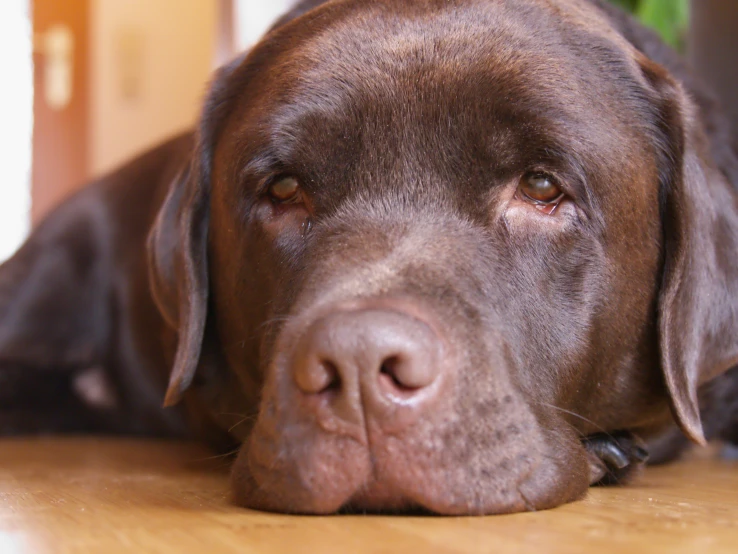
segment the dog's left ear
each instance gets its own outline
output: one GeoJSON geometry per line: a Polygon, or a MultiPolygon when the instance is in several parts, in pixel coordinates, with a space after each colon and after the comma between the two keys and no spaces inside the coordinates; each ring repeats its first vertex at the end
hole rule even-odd
{"type": "Polygon", "coordinates": [[[705,444],[698,401],[698,387],[738,364],[738,204],[737,183],[731,185],[726,176],[736,162],[734,153],[729,151],[729,159],[714,160],[698,119],[697,108],[678,83],[671,78],[663,68],[645,59],[639,61],[654,94],[656,151],[660,166],[664,246],[664,270],[658,310],[661,363],[675,419],[688,437],[698,444],[705,444]]]}

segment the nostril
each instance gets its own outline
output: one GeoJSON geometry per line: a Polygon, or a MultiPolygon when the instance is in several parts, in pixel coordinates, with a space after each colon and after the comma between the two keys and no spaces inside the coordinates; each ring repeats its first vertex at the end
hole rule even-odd
{"type": "Polygon", "coordinates": [[[366,398],[378,399],[386,409],[389,403],[429,398],[442,387],[443,345],[434,329],[425,321],[399,311],[380,309],[360,309],[349,311],[336,311],[322,317],[311,323],[298,340],[291,357],[292,381],[305,396],[302,400],[322,405],[326,399],[333,409],[360,411],[366,398]]]}
{"type": "Polygon", "coordinates": [[[390,356],[381,363],[380,374],[386,376],[396,388],[403,392],[412,392],[422,387],[401,378],[401,367],[403,363],[399,356],[390,356]]]}
{"type": "Polygon", "coordinates": [[[341,379],[339,370],[336,364],[329,360],[321,360],[313,359],[313,361],[301,366],[295,375],[295,381],[300,390],[307,394],[320,394],[326,392],[341,390],[341,379]]]}
{"type": "Polygon", "coordinates": [[[321,388],[316,392],[320,393],[340,390],[341,386],[341,380],[339,371],[336,365],[330,361],[323,361],[321,364],[322,373],[324,377],[321,388]]]}

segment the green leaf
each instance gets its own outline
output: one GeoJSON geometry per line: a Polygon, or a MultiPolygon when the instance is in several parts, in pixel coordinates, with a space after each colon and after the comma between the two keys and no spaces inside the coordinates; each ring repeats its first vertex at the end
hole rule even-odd
{"type": "Polygon", "coordinates": [[[641,0],[636,10],[636,14],[643,23],[655,29],[661,35],[665,42],[675,47],[679,47],[682,43],[685,31],[687,27],[689,14],[687,0],[641,0]]]}
{"type": "Polygon", "coordinates": [[[633,12],[637,8],[638,4],[638,0],[609,0],[614,4],[628,11],[633,12]]]}
{"type": "Polygon", "coordinates": [[[633,13],[646,25],[656,30],[661,36],[665,42],[678,49],[683,49],[684,41],[689,20],[689,0],[610,0],[610,2],[624,9],[633,13]]]}

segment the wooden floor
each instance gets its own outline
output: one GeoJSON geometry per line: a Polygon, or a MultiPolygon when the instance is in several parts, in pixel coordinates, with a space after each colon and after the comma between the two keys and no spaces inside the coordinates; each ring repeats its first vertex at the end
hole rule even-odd
{"type": "Polygon", "coordinates": [[[696,460],[649,470],[634,486],[592,490],[586,500],[548,512],[480,518],[392,517],[341,516],[324,518],[274,515],[247,511],[228,504],[227,470],[219,460],[207,460],[208,452],[189,444],[94,439],[0,440],[0,554],[85,552],[188,553],[379,553],[489,552],[593,554],[619,552],[634,554],[695,552],[699,554],[738,553],[738,463],[718,459],[696,460]]]}

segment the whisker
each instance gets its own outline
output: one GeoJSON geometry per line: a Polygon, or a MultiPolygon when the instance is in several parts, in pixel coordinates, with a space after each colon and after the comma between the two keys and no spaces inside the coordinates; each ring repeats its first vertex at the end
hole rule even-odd
{"type": "Polygon", "coordinates": [[[240,449],[240,447],[228,452],[207,457],[199,458],[191,460],[193,462],[200,462],[212,460],[217,459],[221,459],[226,458],[238,453],[240,449]]]}
{"type": "Polygon", "coordinates": [[[246,422],[250,420],[255,420],[257,417],[256,413],[252,415],[249,415],[244,417],[236,423],[231,426],[228,430],[228,432],[230,432],[237,427],[246,422]]]}
{"type": "Polygon", "coordinates": [[[265,320],[263,323],[258,326],[258,330],[264,327],[266,327],[275,323],[280,323],[285,322],[292,318],[288,317],[290,316],[276,316],[276,317],[265,320]]]}
{"type": "MultiPolygon", "coordinates": [[[[264,328],[276,323],[285,322],[291,319],[289,316],[278,316],[266,320],[256,327],[256,331],[260,331],[264,328]]],[[[254,334],[250,339],[237,340],[227,346],[231,347],[239,345],[244,349],[247,340],[252,340],[256,338],[258,334],[254,334]]]]}
{"type": "MultiPolygon", "coordinates": [[[[542,405],[554,409],[572,416],[577,418],[596,427],[599,431],[611,438],[613,438],[612,435],[594,421],[583,416],[575,412],[561,408],[557,406],[543,402],[538,402],[542,405]]],[[[578,431],[583,438],[585,435],[578,431]]]]}

